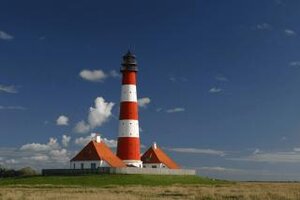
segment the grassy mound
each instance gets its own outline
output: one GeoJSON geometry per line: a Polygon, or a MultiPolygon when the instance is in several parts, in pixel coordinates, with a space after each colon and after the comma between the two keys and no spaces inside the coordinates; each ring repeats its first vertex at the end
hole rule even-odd
{"type": "Polygon", "coordinates": [[[198,176],[172,176],[150,175],[109,175],[98,175],[76,176],[38,176],[28,177],[8,178],[0,179],[0,186],[10,186],[19,185],[38,186],[44,185],[59,186],[80,186],[97,187],[101,187],[111,185],[137,185],[160,186],[178,184],[210,184],[208,185],[224,183],[226,182],[222,181],[218,181],[200,177],[198,176]]]}

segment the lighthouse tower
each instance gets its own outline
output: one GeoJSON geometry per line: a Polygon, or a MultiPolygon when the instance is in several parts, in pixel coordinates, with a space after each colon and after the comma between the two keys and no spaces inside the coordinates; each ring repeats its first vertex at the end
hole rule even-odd
{"type": "Polygon", "coordinates": [[[123,61],[121,69],[122,77],[121,101],[120,104],[119,129],[118,141],[117,148],[117,155],[127,166],[136,167],[142,167],[142,162],[140,156],[140,147],[139,130],[138,113],[137,92],[136,88],[137,64],[135,54],[134,56],[129,50],[123,57],[123,61]]]}

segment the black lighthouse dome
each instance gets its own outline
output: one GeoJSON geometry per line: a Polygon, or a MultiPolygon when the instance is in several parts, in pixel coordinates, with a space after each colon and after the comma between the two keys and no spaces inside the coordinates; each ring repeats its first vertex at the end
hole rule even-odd
{"type": "Polygon", "coordinates": [[[122,67],[121,68],[121,72],[124,71],[138,71],[137,65],[136,56],[133,54],[128,50],[128,51],[123,57],[122,67]]]}

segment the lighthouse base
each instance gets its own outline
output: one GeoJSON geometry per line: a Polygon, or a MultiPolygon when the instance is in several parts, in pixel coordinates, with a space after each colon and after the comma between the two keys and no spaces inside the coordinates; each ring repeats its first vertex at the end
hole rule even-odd
{"type": "Polygon", "coordinates": [[[143,162],[140,160],[122,160],[126,165],[128,167],[132,167],[143,168],[143,162]]]}

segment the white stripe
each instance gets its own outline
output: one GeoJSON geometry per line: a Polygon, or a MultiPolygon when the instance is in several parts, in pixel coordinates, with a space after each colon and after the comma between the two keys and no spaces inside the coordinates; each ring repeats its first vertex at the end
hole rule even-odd
{"type": "Polygon", "coordinates": [[[139,137],[139,125],[138,120],[120,120],[119,123],[119,137],[139,137]]]}
{"type": "Polygon", "coordinates": [[[124,85],[122,85],[121,102],[127,101],[132,102],[137,102],[137,96],[136,85],[128,84],[124,85]]]}

